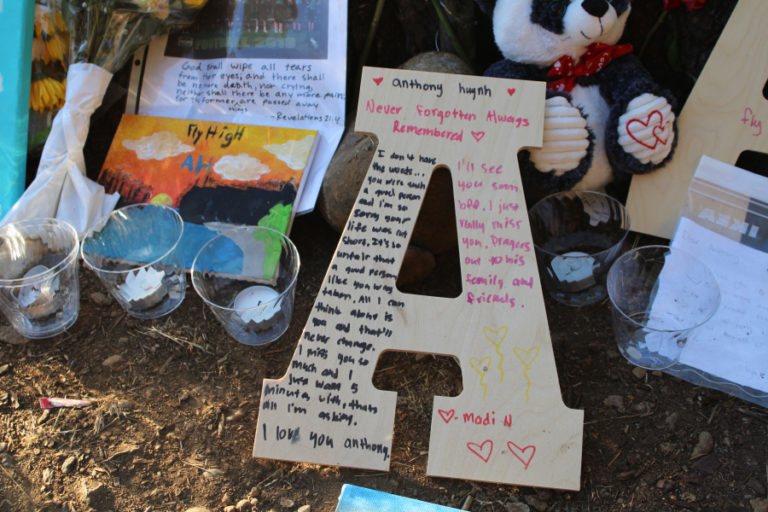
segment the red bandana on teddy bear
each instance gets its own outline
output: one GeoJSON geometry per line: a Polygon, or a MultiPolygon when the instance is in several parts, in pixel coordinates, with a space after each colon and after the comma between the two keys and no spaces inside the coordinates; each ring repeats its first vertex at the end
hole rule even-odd
{"type": "Polygon", "coordinates": [[[547,88],[563,92],[570,92],[575,86],[577,77],[592,75],[603,69],[614,59],[620,57],[633,51],[632,44],[627,44],[612,46],[602,43],[595,43],[589,46],[587,50],[575,65],[572,58],[566,55],[557,60],[548,71],[547,76],[558,79],[547,83],[547,88]]]}

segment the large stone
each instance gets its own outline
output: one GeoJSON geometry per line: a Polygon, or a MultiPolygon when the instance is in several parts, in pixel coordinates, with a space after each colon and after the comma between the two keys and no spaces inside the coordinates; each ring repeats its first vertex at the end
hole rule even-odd
{"type": "Polygon", "coordinates": [[[323,181],[317,203],[317,207],[322,216],[335,231],[342,232],[356,199],[363,180],[373,157],[377,144],[376,138],[368,134],[359,134],[349,129],[344,135],[335,153],[330,162],[323,181]]]}
{"type": "MultiPolygon", "coordinates": [[[[345,134],[327,169],[318,201],[318,209],[327,222],[337,231],[343,231],[377,146],[376,137],[366,134],[358,134],[349,129],[345,134]]],[[[454,205],[451,184],[448,173],[435,173],[430,184],[427,196],[421,207],[420,216],[422,221],[413,234],[411,242],[419,247],[438,254],[455,247],[456,243],[455,221],[452,216],[445,213],[452,211],[454,205]]],[[[471,74],[471,68],[455,55],[445,52],[425,52],[410,59],[400,66],[403,69],[460,74],[471,74]]]]}

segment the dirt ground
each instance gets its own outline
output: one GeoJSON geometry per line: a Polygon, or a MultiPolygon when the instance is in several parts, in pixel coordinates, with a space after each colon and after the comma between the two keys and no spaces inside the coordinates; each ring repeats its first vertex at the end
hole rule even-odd
{"type": "MultiPolygon", "coordinates": [[[[67,332],[50,340],[22,342],[0,318],[0,512],[41,511],[189,511],[233,511],[333,511],[344,482],[475,512],[578,511],[768,511],[768,410],[720,392],[698,387],[665,374],[637,371],[615,350],[607,303],[575,310],[547,300],[547,311],[564,403],[585,412],[581,491],[569,492],[426,477],[425,470],[433,395],[457,395],[462,388],[459,367],[449,358],[388,353],[379,360],[374,380],[377,387],[399,392],[390,471],[380,472],[254,459],[251,455],[262,380],[283,376],[319,289],[339,236],[315,213],[297,218],[292,233],[302,259],[292,326],[279,341],[261,350],[241,345],[229,338],[190,287],[181,308],[157,321],[139,321],[126,316],[117,303],[107,297],[91,271],[81,268],[81,308],[78,322],[67,332]],[[42,396],[91,399],[90,407],[45,411],[37,403],[42,396]]],[[[423,21],[403,6],[417,6],[423,14],[431,9],[429,1],[397,0],[403,19],[396,21],[394,3],[385,12],[370,64],[394,67],[435,39],[432,24],[422,34],[400,24],[423,21]]],[[[356,62],[376,3],[360,0],[350,4],[350,62],[356,62]]],[[[631,34],[646,34],[656,18],[662,2],[635,2],[631,34]]],[[[110,130],[94,130],[85,151],[96,172],[110,139],[110,130]]],[[[442,263],[422,291],[444,287],[457,271],[442,263]]],[[[709,0],[706,8],[734,4],[731,0],[709,0]]],[[[694,15],[677,10],[675,19],[693,20],[694,15]]],[[[697,31],[712,44],[717,32],[697,31]]],[[[648,243],[649,238],[633,236],[629,243],[648,243]]],[[[723,20],[712,14],[700,20],[723,20]]],[[[709,49],[702,44],[702,63],[709,49]]]]}
{"type": "Polygon", "coordinates": [[[234,505],[238,510],[279,511],[333,511],[343,483],[350,483],[466,510],[483,511],[765,511],[768,482],[768,411],[744,401],[658,373],[642,373],[625,362],[614,346],[606,303],[576,310],[547,301],[547,309],[563,398],[567,406],[585,410],[581,491],[567,492],[427,477],[425,473],[432,395],[455,395],[462,389],[459,368],[448,358],[390,353],[380,358],[374,380],[377,387],[399,392],[390,472],[380,472],[253,459],[251,454],[262,379],[283,376],[314,301],[339,236],[315,213],[297,218],[292,234],[303,260],[291,329],[276,343],[260,350],[241,345],[229,338],[190,287],[182,307],[164,319],[144,322],[127,317],[117,303],[106,297],[91,271],[81,268],[82,297],[79,321],[67,332],[49,340],[20,343],[3,320],[0,348],[0,511],[185,511],[195,506],[218,511],[234,505]],[[80,409],[42,410],[39,397],[89,398],[94,405],[80,409]]]}

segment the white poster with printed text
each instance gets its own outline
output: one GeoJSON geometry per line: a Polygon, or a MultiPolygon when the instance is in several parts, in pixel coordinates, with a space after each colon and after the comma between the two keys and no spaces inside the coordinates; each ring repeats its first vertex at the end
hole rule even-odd
{"type": "Polygon", "coordinates": [[[318,130],[320,136],[312,164],[297,198],[297,214],[313,210],[328,165],[344,131],[346,90],[347,1],[313,0],[218,0],[207,5],[192,26],[182,31],[156,39],[146,50],[141,71],[133,73],[127,111],[143,115],[311,129],[318,130]]]}

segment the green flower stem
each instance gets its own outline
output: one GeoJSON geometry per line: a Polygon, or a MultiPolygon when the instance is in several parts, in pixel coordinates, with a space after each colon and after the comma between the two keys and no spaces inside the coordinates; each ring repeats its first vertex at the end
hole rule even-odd
{"type": "Polygon", "coordinates": [[[449,22],[442,6],[438,0],[431,0],[433,6],[436,12],[438,18],[446,33],[447,34],[452,45],[459,57],[463,60],[465,64],[470,65],[472,61],[469,58],[449,22]]]}
{"type": "Polygon", "coordinates": [[[638,58],[642,59],[649,43],[652,38],[664,22],[668,14],[669,10],[663,10],[658,17],[656,21],[649,31],[640,49],[638,54],[638,58]]]}

